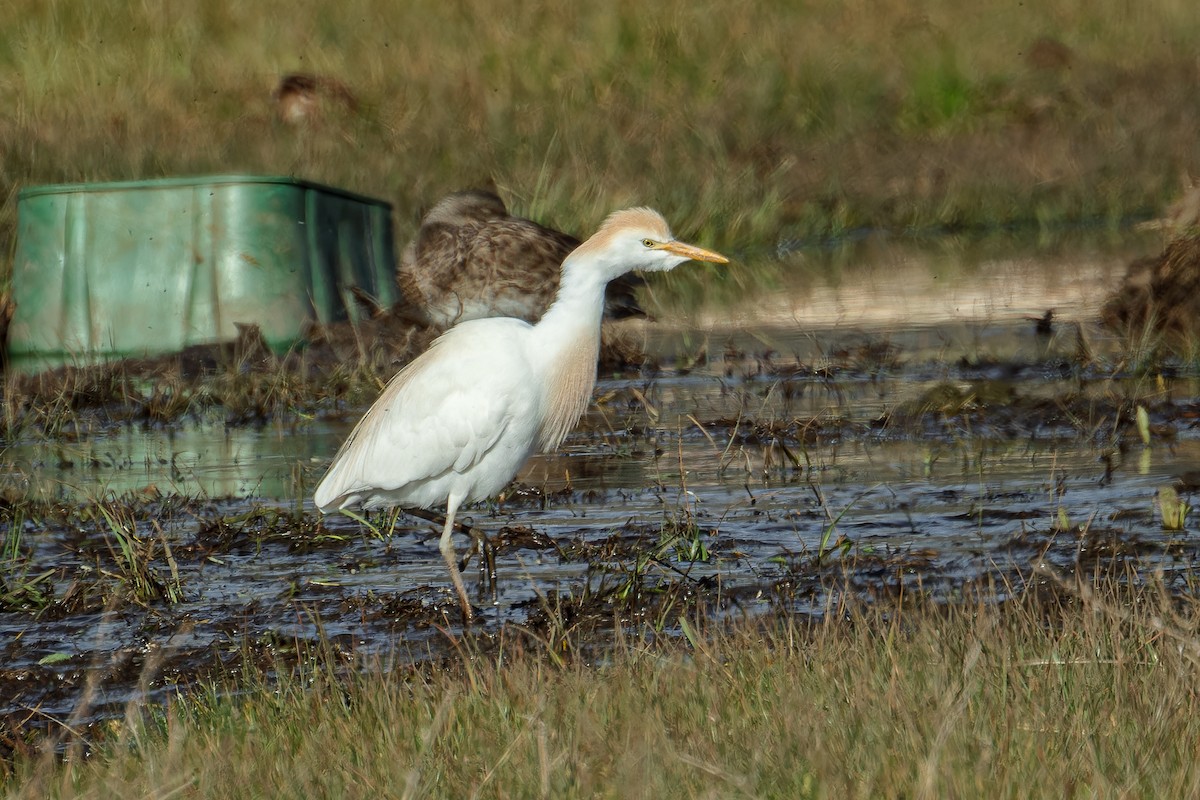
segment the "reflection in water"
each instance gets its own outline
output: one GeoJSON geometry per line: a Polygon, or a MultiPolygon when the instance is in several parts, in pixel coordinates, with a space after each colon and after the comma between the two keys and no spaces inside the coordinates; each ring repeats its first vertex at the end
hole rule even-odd
{"type": "Polygon", "coordinates": [[[4,484],[26,486],[29,495],[40,499],[61,498],[77,500],[150,491],[194,497],[258,497],[272,499],[292,499],[305,487],[310,464],[335,450],[341,434],[320,426],[308,426],[299,433],[293,426],[269,425],[257,428],[238,428],[215,424],[186,423],[173,429],[127,429],[117,433],[73,442],[19,442],[7,447],[4,484]]]}

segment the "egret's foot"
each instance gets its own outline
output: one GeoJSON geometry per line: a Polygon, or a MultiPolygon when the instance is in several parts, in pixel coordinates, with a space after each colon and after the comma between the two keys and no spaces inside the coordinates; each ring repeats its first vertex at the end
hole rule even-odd
{"type": "Polygon", "coordinates": [[[479,568],[481,585],[481,595],[483,587],[490,588],[493,601],[496,597],[496,573],[495,548],[491,541],[483,531],[472,527],[467,529],[472,541],[471,548],[458,564],[460,571],[465,571],[471,559],[476,553],[480,554],[479,568]]]}
{"type": "Polygon", "coordinates": [[[463,624],[468,625],[472,624],[475,616],[474,609],[464,596],[459,598],[463,617],[463,624]]]}
{"type": "Polygon", "coordinates": [[[471,536],[471,547],[462,558],[458,561],[458,567],[460,571],[466,571],[467,568],[471,559],[479,549],[480,545],[479,541],[475,536],[471,536]]]}
{"type": "Polygon", "coordinates": [[[495,548],[491,541],[482,531],[478,531],[478,543],[481,553],[479,569],[480,573],[481,591],[485,587],[490,589],[491,598],[494,602],[497,597],[496,567],[495,548]]]}

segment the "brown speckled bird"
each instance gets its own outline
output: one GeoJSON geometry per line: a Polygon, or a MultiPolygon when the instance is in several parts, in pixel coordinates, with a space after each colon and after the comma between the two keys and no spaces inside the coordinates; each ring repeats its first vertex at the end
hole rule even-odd
{"type": "MultiPolygon", "coordinates": [[[[417,236],[403,252],[397,278],[407,304],[431,325],[443,330],[465,320],[492,317],[512,317],[535,323],[550,305],[558,289],[562,262],[581,243],[577,238],[510,214],[501,198],[489,190],[470,190],[453,193],[443,198],[424,216],[417,236]]],[[[613,319],[645,315],[636,300],[635,289],[644,283],[638,276],[628,275],[609,283],[605,297],[605,317],[613,319]]]]}

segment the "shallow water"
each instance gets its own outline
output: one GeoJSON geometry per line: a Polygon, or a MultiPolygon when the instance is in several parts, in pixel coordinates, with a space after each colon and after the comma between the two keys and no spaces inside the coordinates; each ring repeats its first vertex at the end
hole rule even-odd
{"type": "MultiPolygon", "coordinates": [[[[703,307],[679,321],[627,327],[659,364],[636,375],[603,377],[597,401],[559,453],[532,459],[505,500],[472,509],[465,521],[491,533],[526,525],[555,543],[525,538],[500,550],[494,594],[472,567],[466,574],[486,630],[528,621],[559,601],[632,585],[645,592],[683,583],[716,615],[751,615],[765,611],[822,612],[844,591],[870,596],[914,592],[952,600],[979,583],[1010,585],[1027,579],[1035,562],[1066,571],[1084,564],[1125,565],[1187,578],[1196,556],[1190,531],[1165,533],[1155,509],[1156,492],[1177,483],[1188,498],[1200,460],[1195,378],[1179,376],[1152,386],[1102,366],[1114,343],[1094,326],[1097,307],[1140,244],[1123,242],[1065,252],[968,257],[953,248],[866,246],[859,262],[839,266],[829,253],[792,253],[775,267],[773,283],[718,311],[703,307]],[[1130,431],[1128,397],[1147,397],[1156,436],[1147,447],[1130,431]],[[1040,337],[1029,318],[1056,309],[1054,334],[1040,337]],[[1080,336],[1100,363],[1091,367],[1078,359],[1080,336]],[[813,284],[814,264],[834,276],[813,284]],[[818,560],[824,544],[841,546],[818,560]]],[[[284,649],[325,636],[356,656],[437,653],[459,623],[431,522],[374,518],[386,533],[378,539],[353,520],[335,515],[317,529],[310,491],[362,408],[320,418],[246,428],[191,424],[172,429],[132,429],[80,441],[9,443],[0,484],[30,497],[80,506],[124,497],[139,536],[171,546],[183,598],[57,615],[0,614],[1,683],[12,690],[0,714],[33,708],[60,717],[77,709],[87,678],[101,676],[95,708],[116,707],[135,694],[140,676],[153,671],[147,691],[153,697],[190,678],[198,664],[236,663],[250,648],[284,649]]],[[[115,523],[93,514],[89,523],[5,519],[9,537],[18,529],[34,563],[68,567],[55,581],[61,596],[75,578],[100,572],[115,523]]]]}

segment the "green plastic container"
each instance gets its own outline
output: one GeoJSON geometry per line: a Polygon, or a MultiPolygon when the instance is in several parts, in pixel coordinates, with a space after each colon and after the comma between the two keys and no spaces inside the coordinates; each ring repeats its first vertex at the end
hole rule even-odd
{"type": "Polygon", "coordinates": [[[192,345],[236,340],[236,323],[257,324],[270,347],[280,352],[299,342],[306,321],[332,322],[360,317],[350,289],[357,286],[387,306],[396,301],[390,203],[294,178],[231,175],[111,183],[38,186],[21,191],[18,200],[18,233],[13,282],[16,311],[9,330],[10,365],[21,370],[175,352],[192,345]]]}

